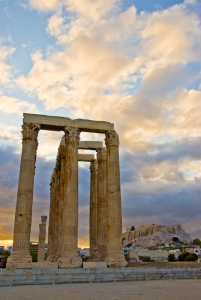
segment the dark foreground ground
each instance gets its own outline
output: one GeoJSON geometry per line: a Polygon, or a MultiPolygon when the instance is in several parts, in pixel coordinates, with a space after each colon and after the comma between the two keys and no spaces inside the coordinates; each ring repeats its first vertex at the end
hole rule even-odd
{"type": "Polygon", "coordinates": [[[155,300],[159,299],[166,300],[178,300],[182,299],[197,300],[201,299],[201,280],[195,279],[181,279],[176,280],[159,280],[141,281],[96,283],[82,283],[50,285],[14,286],[0,287],[0,300],[65,300],[110,300],[155,300]]]}

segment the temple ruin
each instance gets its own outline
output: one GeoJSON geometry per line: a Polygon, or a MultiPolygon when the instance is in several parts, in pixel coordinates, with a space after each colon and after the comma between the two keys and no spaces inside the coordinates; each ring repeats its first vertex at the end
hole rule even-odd
{"type": "MultiPolygon", "coordinates": [[[[81,267],[82,261],[78,254],[78,161],[88,161],[90,165],[90,218],[89,223],[90,255],[90,259],[96,261],[105,261],[108,266],[114,266],[123,267],[127,265],[122,249],[122,219],[121,200],[120,179],[119,156],[119,139],[118,135],[114,129],[114,124],[108,122],[66,118],[24,113],[22,132],[22,150],[14,228],[13,247],[13,251],[7,262],[7,268],[32,268],[32,260],[29,251],[31,229],[33,194],[36,154],[38,145],[38,134],[40,130],[63,131],[64,135],[59,146],[55,167],[52,174],[51,181],[48,239],[48,261],[52,262],[58,261],[58,268],[74,268],[81,267]],[[80,136],[81,132],[89,132],[105,134],[105,146],[100,141],[80,141],[80,136]],[[97,160],[93,154],[79,154],[78,149],[84,149],[95,150],[97,153],[97,160]]],[[[45,230],[41,228],[41,244],[44,243],[45,230]]],[[[44,219],[41,224],[45,224],[46,220],[44,219]]]]}

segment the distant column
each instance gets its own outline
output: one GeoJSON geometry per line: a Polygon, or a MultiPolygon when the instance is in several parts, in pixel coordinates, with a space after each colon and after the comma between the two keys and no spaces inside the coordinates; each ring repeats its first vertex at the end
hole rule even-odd
{"type": "Polygon", "coordinates": [[[64,197],[63,220],[62,247],[62,251],[61,256],[58,260],[58,264],[59,268],[74,268],[82,266],[82,261],[78,254],[78,191],[78,153],[79,135],[80,133],[78,129],[74,127],[68,127],[68,125],[65,129],[66,148],[65,163],[66,163],[64,181],[64,197]]]}
{"type": "Polygon", "coordinates": [[[103,258],[104,259],[107,255],[107,152],[106,148],[98,148],[97,151],[98,170],[97,189],[97,236],[98,254],[99,258],[103,258]]]}
{"type": "Polygon", "coordinates": [[[38,253],[38,262],[43,262],[45,259],[45,247],[46,231],[46,226],[47,216],[41,216],[41,224],[39,224],[39,236],[38,253]]]}
{"type": "Polygon", "coordinates": [[[33,189],[34,185],[35,164],[36,158],[36,154],[38,143],[37,139],[40,128],[39,124],[26,123],[21,127],[23,128],[22,133],[23,137],[22,140],[22,151],[19,178],[17,198],[15,218],[14,228],[13,247],[13,251],[10,257],[8,258],[6,268],[32,268],[32,260],[29,249],[30,243],[31,224],[32,218],[33,189]]]}
{"type": "Polygon", "coordinates": [[[108,266],[114,267],[113,266],[123,267],[127,265],[123,252],[122,247],[122,217],[121,202],[120,179],[119,154],[119,137],[117,133],[113,130],[107,132],[105,140],[107,148],[107,154],[108,176],[108,227],[107,257],[106,259],[108,266]]]}
{"type": "Polygon", "coordinates": [[[90,258],[97,258],[98,256],[97,237],[97,179],[98,167],[97,160],[93,159],[92,159],[90,163],[90,205],[89,228],[90,248],[90,258]]]}

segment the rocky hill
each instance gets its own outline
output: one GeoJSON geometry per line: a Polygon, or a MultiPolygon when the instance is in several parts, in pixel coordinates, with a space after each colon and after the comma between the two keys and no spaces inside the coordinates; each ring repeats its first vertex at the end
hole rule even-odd
{"type": "Polygon", "coordinates": [[[123,244],[125,246],[131,242],[133,246],[144,247],[151,247],[160,245],[165,244],[169,244],[172,240],[172,238],[178,238],[180,242],[186,243],[190,243],[192,240],[190,236],[186,231],[182,229],[182,225],[180,224],[169,226],[153,224],[144,224],[144,223],[137,226],[137,229],[133,230],[132,231],[132,227],[128,227],[126,231],[122,234],[123,244]]]}

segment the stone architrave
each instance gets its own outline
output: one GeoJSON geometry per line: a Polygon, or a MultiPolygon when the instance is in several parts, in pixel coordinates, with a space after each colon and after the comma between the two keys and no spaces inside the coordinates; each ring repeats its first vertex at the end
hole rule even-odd
{"type": "Polygon", "coordinates": [[[45,247],[46,231],[46,226],[47,216],[41,216],[41,224],[39,224],[39,236],[38,253],[38,262],[43,262],[45,259],[45,247]]]}
{"type": "Polygon", "coordinates": [[[108,177],[108,212],[107,210],[108,216],[108,228],[107,232],[108,236],[107,243],[107,256],[106,260],[109,267],[123,267],[127,265],[122,249],[122,215],[121,202],[120,179],[119,154],[119,137],[115,130],[111,130],[106,133],[105,143],[107,148],[107,155],[108,177]]]}
{"type": "Polygon", "coordinates": [[[74,268],[82,266],[82,261],[78,254],[78,148],[80,131],[76,127],[71,127],[65,126],[66,151],[65,160],[66,166],[65,166],[64,189],[64,197],[63,220],[62,247],[62,251],[61,256],[58,260],[58,264],[59,268],[74,268]]]}
{"type": "Polygon", "coordinates": [[[24,123],[22,133],[23,137],[22,140],[22,150],[20,170],[19,177],[17,198],[15,218],[14,228],[13,247],[13,251],[10,257],[8,258],[6,268],[32,268],[32,260],[29,249],[30,243],[31,224],[32,218],[33,189],[34,185],[35,164],[36,158],[36,154],[38,143],[37,139],[40,128],[39,124],[24,123]]]}
{"type": "Polygon", "coordinates": [[[97,236],[98,254],[99,258],[100,258],[104,259],[107,255],[107,152],[106,148],[98,148],[97,151],[98,170],[97,189],[97,236]]]}
{"type": "Polygon", "coordinates": [[[92,159],[90,163],[90,208],[89,225],[89,229],[90,249],[90,259],[98,258],[98,254],[97,237],[97,184],[98,166],[97,161],[96,159],[92,159]]]}

